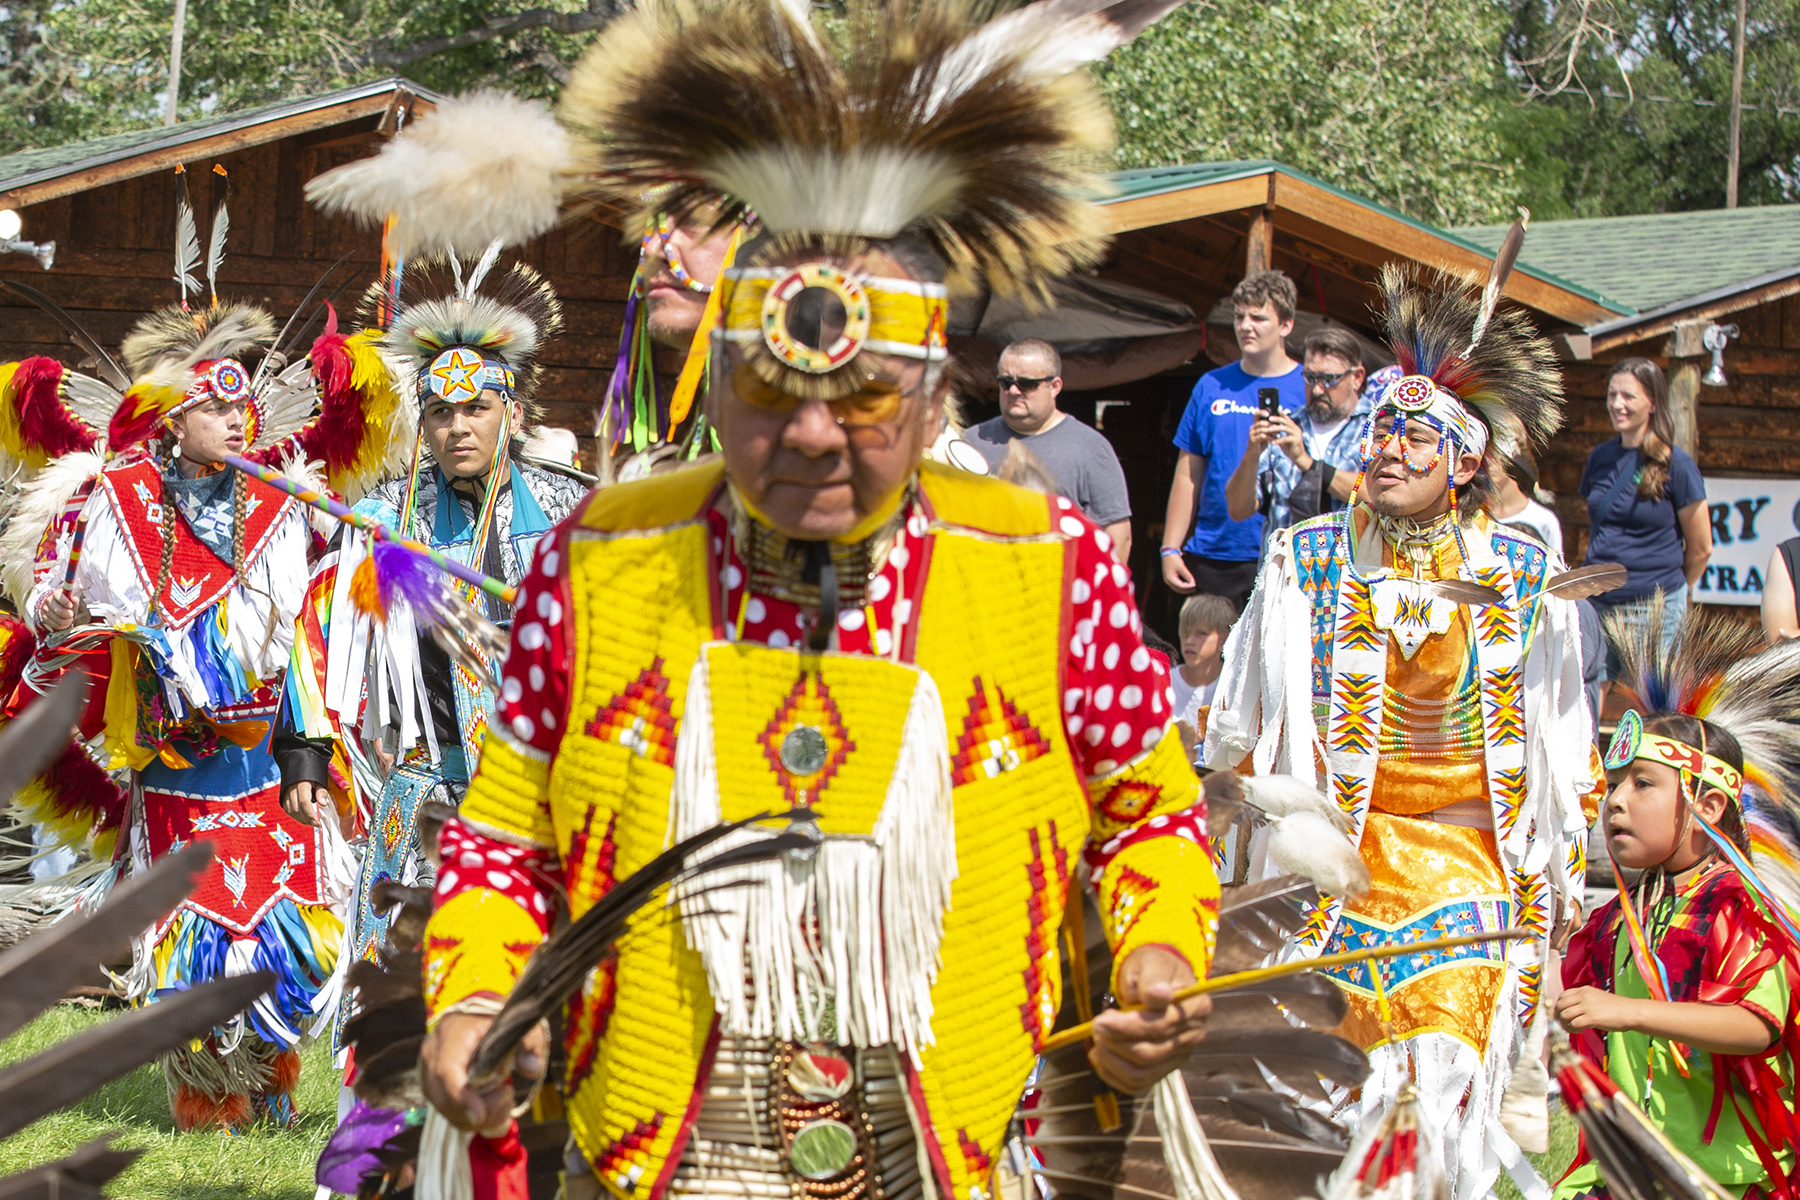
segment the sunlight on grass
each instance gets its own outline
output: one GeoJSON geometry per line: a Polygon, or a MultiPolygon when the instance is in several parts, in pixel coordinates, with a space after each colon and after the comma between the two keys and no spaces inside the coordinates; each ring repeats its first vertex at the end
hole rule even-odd
{"type": "MultiPolygon", "coordinates": [[[[1557,1106],[1551,1109],[1550,1118],[1549,1145],[1546,1153],[1527,1155],[1544,1181],[1553,1188],[1566,1171],[1575,1154],[1578,1141],[1578,1129],[1575,1121],[1564,1108],[1557,1106]]],[[[1501,1200],[1521,1200],[1520,1193],[1503,1171],[1493,1192],[1501,1200]]]]}
{"type": "MultiPolygon", "coordinates": [[[[106,1190],[114,1196],[206,1200],[312,1200],[314,1163],[334,1125],[338,1073],[331,1068],[327,1046],[318,1043],[303,1052],[304,1064],[296,1093],[301,1122],[294,1130],[278,1130],[264,1122],[240,1137],[217,1133],[175,1133],[160,1070],[153,1065],[143,1067],[68,1108],[48,1116],[0,1144],[0,1176],[30,1168],[60,1156],[109,1131],[117,1131],[116,1146],[147,1151],[106,1190]]],[[[10,1064],[88,1028],[109,1016],[93,1009],[61,1004],[0,1045],[0,1066],[10,1064]]]]}

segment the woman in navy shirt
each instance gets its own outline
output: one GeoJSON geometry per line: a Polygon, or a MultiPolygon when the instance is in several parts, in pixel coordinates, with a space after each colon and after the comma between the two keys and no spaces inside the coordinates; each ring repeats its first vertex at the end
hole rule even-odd
{"type": "MultiPolygon", "coordinates": [[[[1587,501],[1590,526],[1587,562],[1621,564],[1629,571],[1626,585],[1593,599],[1602,618],[1612,613],[1638,626],[1651,620],[1657,590],[1663,592],[1663,634],[1666,645],[1689,602],[1689,589],[1699,582],[1713,548],[1703,480],[1693,457],[1674,445],[1663,371],[1645,358],[1630,358],[1615,364],[1607,386],[1607,410],[1618,436],[1594,448],[1587,461],[1579,489],[1587,501]]],[[[1617,677],[1619,663],[1609,648],[1608,677],[1617,677]]]]}

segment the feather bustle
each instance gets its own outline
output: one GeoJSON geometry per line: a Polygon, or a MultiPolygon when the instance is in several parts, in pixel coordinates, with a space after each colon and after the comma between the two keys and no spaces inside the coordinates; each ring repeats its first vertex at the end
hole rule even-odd
{"type": "Polygon", "coordinates": [[[1489,428],[1495,448],[1505,456],[1547,442],[1561,425],[1564,396],[1560,370],[1552,348],[1521,310],[1496,308],[1477,343],[1472,335],[1482,323],[1482,297],[1469,281],[1456,274],[1389,263],[1380,274],[1381,310],[1390,347],[1405,374],[1425,376],[1461,399],[1489,428]]]}
{"type": "Polygon", "coordinates": [[[851,4],[840,45],[827,46],[799,30],[783,8],[745,0],[705,0],[642,7],[616,22],[581,61],[563,94],[561,115],[588,144],[588,195],[647,215],[659,209],[680,217],[711,210],[723,224],[753,208],[769,233],[885,235],[902,223],[949,264],[952,285],[985,281],[997,294],[1037,293],[1048,278],[1096,261],[1104,229],[1089,198],[1105,191],[1098,169],[1111,140],[1110,120],[1090,80],[1063,65],[1041,74],[1024,49],[988,55],[956,52],[981,31],[985,12],[957,0],[902,6],[866,0],[851,4]]]}

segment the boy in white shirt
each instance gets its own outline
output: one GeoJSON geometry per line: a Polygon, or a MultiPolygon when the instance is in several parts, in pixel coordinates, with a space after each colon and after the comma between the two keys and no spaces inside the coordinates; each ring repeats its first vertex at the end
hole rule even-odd
{"type": "Polygon", "coordinates": [[[1222,670],[1224,642],[1237,618],[1236,609],[1226,597],[1210,594],[1195,594],[1183,602],[1177,624],[1183,663],[1170,673],[1173,696],[1173,710],[1178,730],[1196,765],[1200,765],[1198,748],[1205,730],[1204,719],[1222,670]]]}

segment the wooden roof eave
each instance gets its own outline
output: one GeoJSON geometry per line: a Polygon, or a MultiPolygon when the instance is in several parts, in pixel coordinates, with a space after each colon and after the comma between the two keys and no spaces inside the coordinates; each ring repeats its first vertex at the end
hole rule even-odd
{"type": "MultiPolygon", "coordinates": [[[[1340,234],[1327,248],[1373,265],[1397,257],[1455,270],[1485,272],[1492,261],[1478,249],[1300,178],[1270,168],[1260,173],[1103,204],[1110,231],[1116,234],[1189,219],[1268,206],[1277,210],[1276,226],[1283,212],[1304,217],[1315,227],[1307,235],[1312,238],[1320,227],[1340,234]]],[[[1506,296],[1534,310],[1579,328],[1618,317],[1617,312],[1534,274],[1522,264],[1507,281],[1506,296]]]]}
{"type": "Polygon", "coordinates": [[[1602,352],[1673,333],[1677,325],[1712,320],[1800,293],[1800,267],[1789,267],[1728,287],[1689,297],[1629,316],[1610,319],[1587,327],[1594,353],[1602,352]]]}
{"type": "Polygon", "coordinates": [[[371,116],[381,115],[383,129],[390,127],[398,110],[410,104],[413,116],[434,107],[435,97],[426,90],[397,85],[327,105],[278,114],[240,126],[229,126],[189,139],[176,139],[99,161],[77,162],[33,178],[0,193],[0,208],[22,207],[173,168],[177,164],[225,154],[371,116]]]}

